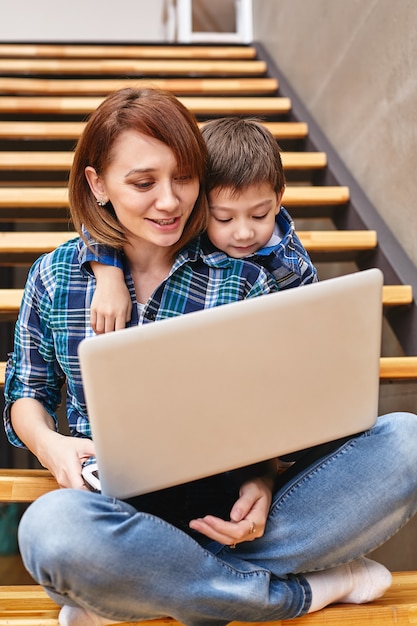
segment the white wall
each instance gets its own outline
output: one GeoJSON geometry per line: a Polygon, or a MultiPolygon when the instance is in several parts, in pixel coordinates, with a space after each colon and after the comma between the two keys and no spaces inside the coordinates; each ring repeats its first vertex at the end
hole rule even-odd
{"type": "MultiPolygon", "coordinates": [[[[174,25],[168,28],[167,17],[175,2],[174,0],[122,0],[115,2],[101,0],[0,0],[0,41],[5,42],[61,41],[84,42],[88,41],[139,42],[154,42],[163,41],[174,36],[174,25]]],[[[193,0],[192,7],[193,31],[231,32],[235,31],[235,7],[234,0],[193,0]]]]}
{"type": "Polygon", "coordinates": [[[0,42],[23,41],[68,41],[73,42],[82,41],[133,42],[156,41],[164,39],[164,27],[163,22],[164,0],[116,0],[115,2],[107,0],[0,0],[0,42]]]}

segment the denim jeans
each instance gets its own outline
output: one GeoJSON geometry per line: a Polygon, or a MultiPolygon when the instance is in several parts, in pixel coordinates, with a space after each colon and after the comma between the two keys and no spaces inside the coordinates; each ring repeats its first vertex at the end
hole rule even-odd
{"type": "Polygon", "coordinates": [[[87,491],[64,489],[46,494],[33,503],[24,514],[19,529],[20,550],[25,564],[31,574],[57,603],[81,606],[107,618],[125,621],[171,616],[187,625],[225,624],[231,621],[263,621],[288,619],[304,614],[310,606],[311,592],[303,573],[329,568],[347,562],[371,551],[384,542],[412,517],[417,508],[417,416],[405,412],[380,417],[376,425],[303,470],[275,493],[264,536],[253,541],[240,544],[234,549],[209,541],[203,546],[185,533],[157,517],[138,511],[127,503],[87,491]]]}

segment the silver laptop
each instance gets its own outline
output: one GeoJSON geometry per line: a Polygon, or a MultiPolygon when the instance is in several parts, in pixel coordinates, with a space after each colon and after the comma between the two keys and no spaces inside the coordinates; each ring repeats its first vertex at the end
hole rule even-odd
{"type": "Polygon", "coordinates": [[[382,308],[382,273],[375,268],[318,283],[86,339],[79,346],[79,357],[103,493],[122,498],[153,491],[271,458],[362,431],[372,426],[377,418],[382,308]]]}

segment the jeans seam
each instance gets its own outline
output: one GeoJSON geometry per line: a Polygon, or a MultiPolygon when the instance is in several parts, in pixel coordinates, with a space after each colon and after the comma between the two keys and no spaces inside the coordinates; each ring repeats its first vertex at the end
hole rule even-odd
{"type": "MultiPolygon", "coordinates": [[[[164,519],[149,513],[139,511],[133,508],[132,518],[136,514],[153,521],[161,525],[169,527],[174,532],[181,535],[199,546],[205,556],[218,562],[221,566],[237,576],[242,578],[246,578],[254,574],[263,577],[270,576],[270,572],[267,569],[258,567],[248,572],[243,571],[218,556],[218,554],[214,554],[202,546],[192,537],[180,529],[166,521],[164,519]]],[[[225,550],[228,546],[224,546],[225,550]]]]}
{"type": "Polygon", "coordinates": [[[361,438],[370,436],[370,431],[364,431],[360,437],[351,439],[343,444],[340,448],[314,462],[309,466],[303,470],[287,485],[286,485],[277,492],[276,491],[276,496],[279,494],[272,502],[269,513],[269,517],[273,518],[287,498],[295,492],[301,485],[309,480],[319,471],[324,468],[337,458],[347,453],[349,449],[353,448],[361,438]]]}

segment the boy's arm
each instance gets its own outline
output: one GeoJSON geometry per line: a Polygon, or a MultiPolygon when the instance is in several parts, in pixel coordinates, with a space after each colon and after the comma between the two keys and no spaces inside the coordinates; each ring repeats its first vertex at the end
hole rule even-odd
{"type": "Polygon", "coordinates": [[[88,232],[83,228],[83,232],[86,242],[80,237],[78,252],[78,260],[85,271],[94,273],[96,280],[96,289],[92,300],[90,314],[90,321],[92,328],[96,334],[100,334],[124,328],[131,317],[132,304],[130,295],[124,280],[123,263],[120,251],[92,240],[88,232]]]}
{"type": "Polygon", "coordinates": [[[131,297],[125,282],[123,272],[120,268],[113,266],[105,265],[95,261],[90,261],[90,266],[96,278],[96,289],[91,303],[90,320],[92,328],[96,334],[100,334],[125,328],[126,324],[130,319],[131,315],[132,305],[131,297]]]}

